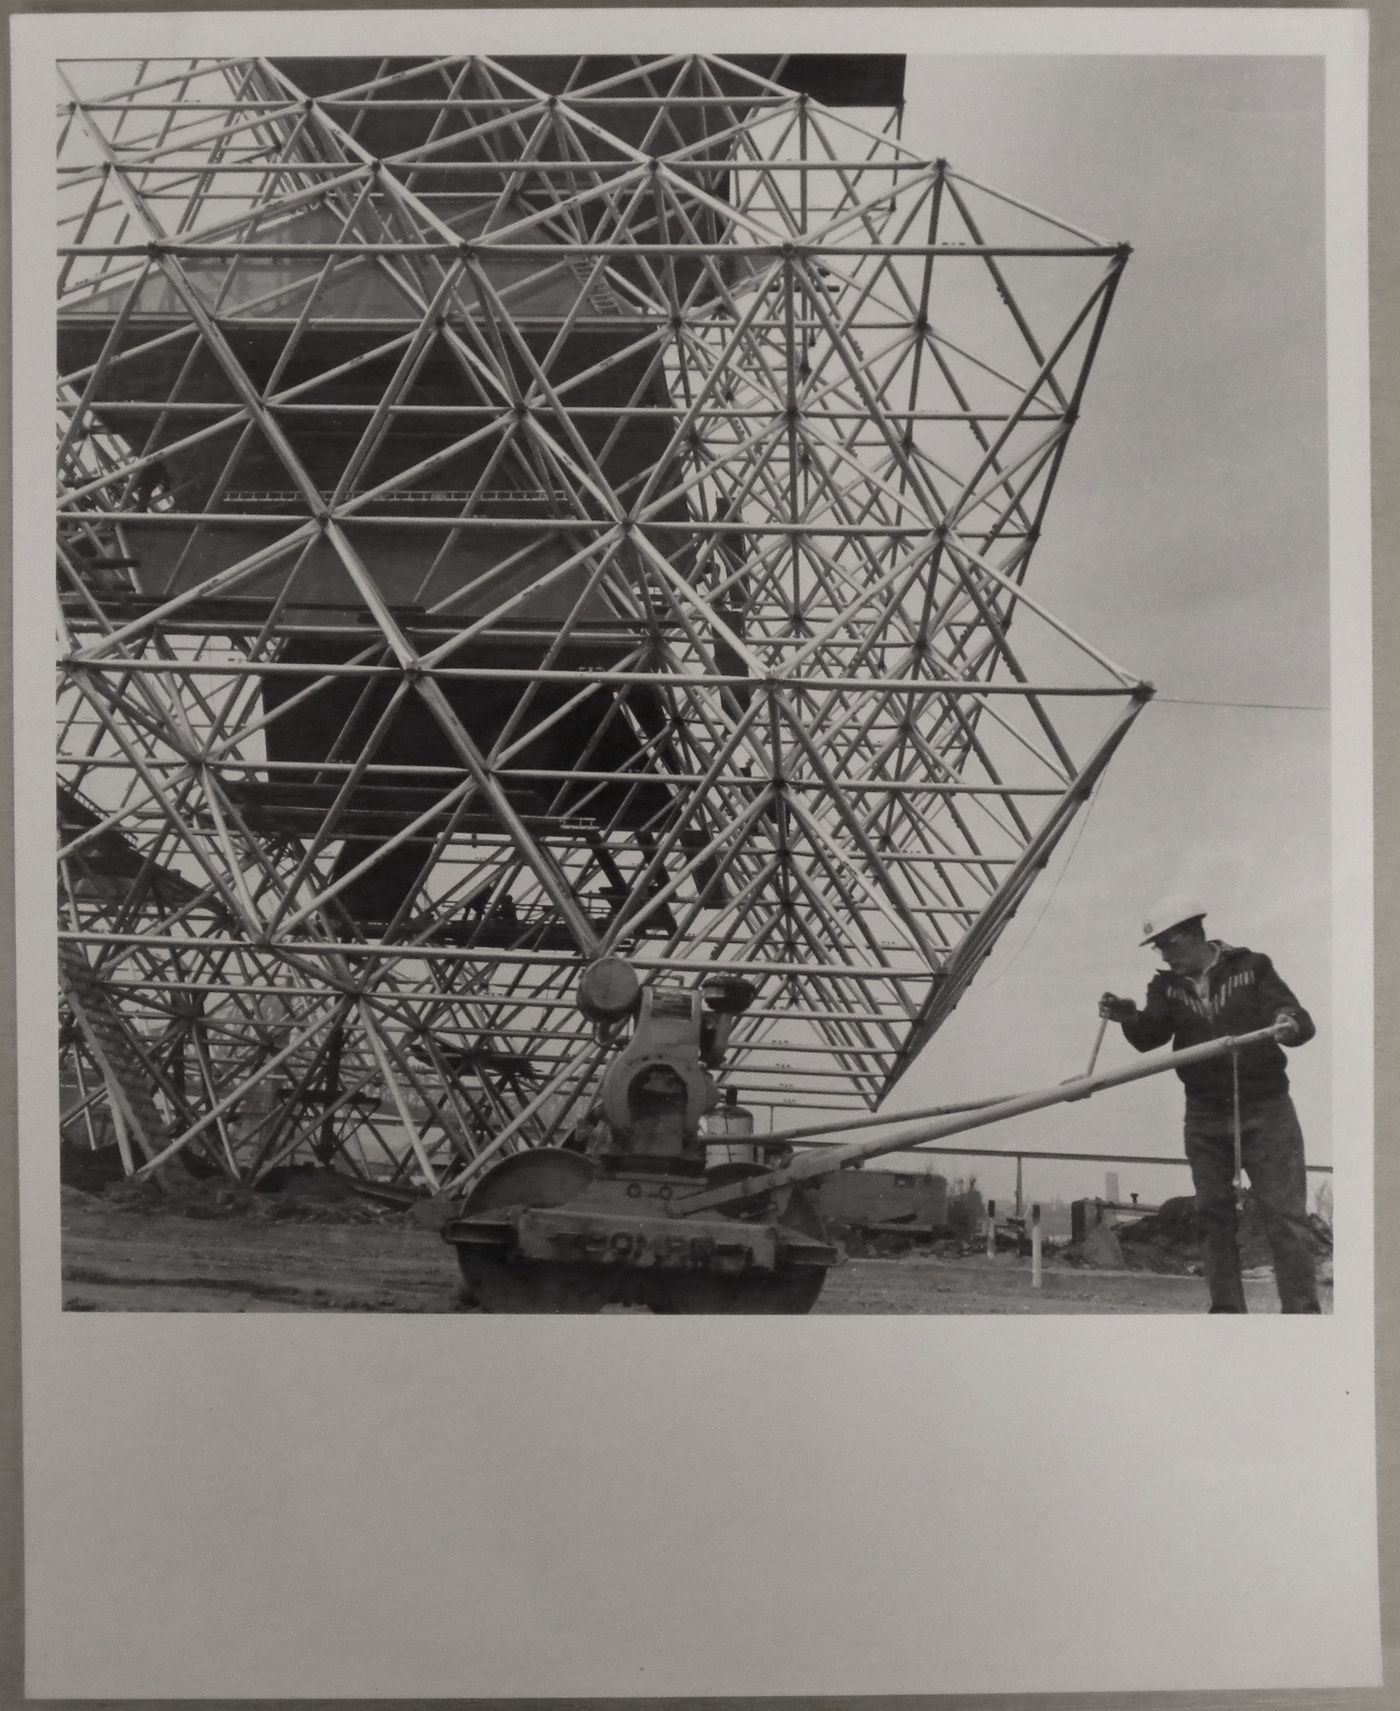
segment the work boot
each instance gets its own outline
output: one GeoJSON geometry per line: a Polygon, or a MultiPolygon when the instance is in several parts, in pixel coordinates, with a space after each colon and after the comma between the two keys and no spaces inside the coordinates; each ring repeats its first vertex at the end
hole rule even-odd
{"type": "Polygon", "coordinates": [[[1243,1306],[1211,1305],[1208,1310],[1209,1313],[1244,1313],[1248,1310],[1243,1306]]]}

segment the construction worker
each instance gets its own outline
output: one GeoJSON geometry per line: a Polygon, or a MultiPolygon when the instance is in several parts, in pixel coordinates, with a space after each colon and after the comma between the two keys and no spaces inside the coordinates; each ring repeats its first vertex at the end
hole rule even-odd
{"type": "MultiPolygon", "coordinates": [[[[1237,1239],[1236,1145],[1271,1253],[1282,1312],[1320,1312],[1308,1215],[1303,1136],[1289,1092],[1285,1055],[1279,1045],[1266,1040],[1231,1055],[1177,1070],[1186,1092],[1184,1147],[1192,1172],[1211,1312],[1246,1312],[1237,1239]]],[[[1128,1043],[1145,1052],[1170,1042],[1175,1050],[1277,1024],[1287,1025],[1286,1044],[1298,1046],[1314,1037],[1315,1025],[1264,954],[1206,937],[1203,904],[1188,897],[1172,896],[1153,907],[1144,923],[1142,945],[1153,949],[1167,966],[1151,978],[1143,1007],[1110,992],[1100,998],[1099,1016],[1120,1024],[1128,1043]]]]}

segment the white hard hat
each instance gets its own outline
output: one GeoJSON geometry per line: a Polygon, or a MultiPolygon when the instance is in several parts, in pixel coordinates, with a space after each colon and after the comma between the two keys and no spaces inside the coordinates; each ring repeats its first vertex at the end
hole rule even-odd
{"type": "Polygon", "coordinates": [[[1148,946],[1164,933],[1174,927],[1189,921],[1203,918],[1207,912],[1205,905],[1190,896],[1182,895],[1171,895],[1158,900],[1148,911],[1143,922],[1142,946],[1148,946]]]}

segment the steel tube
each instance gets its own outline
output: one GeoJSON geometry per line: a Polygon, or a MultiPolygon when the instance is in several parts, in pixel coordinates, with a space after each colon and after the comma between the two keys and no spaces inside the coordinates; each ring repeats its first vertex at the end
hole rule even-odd
{"type": "MultiPolygon", "coordinates": [[[[496,949],[460,949],[418,943],[299,939],[284,941],[268,939],[259,948],[277,957],[342,955],[359,959],[401,959],[406,955],[422,961],[469,961],[489,965],[525,965],[552,972],[557,961],[550,953],[496,949]]],[[[196,947],[202,951],[242,949],[244,940],[102,930],[60,931],[59,941],[95,945],[123,945],[138,949],[176,949],[196,947]]],[[[700,956],[653,956],[640,952],[629,958],[639,972],[713,974],[715,962],[700,956]]],[[[810,982],[822,982],[828,972],[799,957],[789,960],[745,958],[744,972],[784,975],[799,969],[810,982]]],[[[942,979],[940,971],[912,969],[901,971],[861,970],[862,979],[879,984],[893,977],[908,982],[927,982],[942,979]]],[[[840,973],[830,975],[839,983],[840,973]]]]}
{"type": "MultiPolygon", "coordinates": [[[[1184,1154],[1157,1155],[1107,1153],[1054,1150],[1039,1150],[945,1146],[912,1142],[906,1150],[912,1154],[961,1158],[1001,1158],[1016,1161],[1023,1159],[1099,1163],[1120,1163],[1185,1168],[1190,1164],[1184,1154]]],[[[871,1119],[862,1116],[827,1126],[834,1129],[848,1131],[869,1126],[871,1119]]],[[[1303,1168],[1310,1173],[1332,1174],[1333,1166],[1309,1163],[1303,1168]]],[[[807,1144],[815,1148],[837,1147],[841,1142],[826,1140],[810,1140],[807,1144]]],[[[783,1139],[766,1133],[761,1138],[765,1144],[783,1139]]],[[[750,1086],[745,1078],[745,1098],[752,1103],[750,1086]]],[[[962,1109],[977,1108],[970,1104],[962,1109]]]]}
{"type": "MultiPolygon", "coordinates": [[[[574,671],[500,667],[433,667],[431,676],[455,680],[608,684],[659,684],[687,688],[754,688],[768,681],[806,691],[880,691],[923,695],[986,695],[1124,698],[1131,692],[1115,684],[1081,687],[1075,685],[960,679],[902,679],[816,675],[787,678],[781,664],[766,677],[689,671],[628,671],[582,667],[574,671]]],[[[228,677],[242,675],[265,677],[283,674],[304,677],[317,668],[302,663],[232,660],[194,661],[83,657],[71,661],[89,671],[109,671],[115,674],[228,677]]],[[[337,663],[323,668],[327,677],[392,678],[402,676],[397,667],[337,663]]],[[[434,625],[409,619],[405,627],[415,634],[434,625]]],[[[425,769],[394,767],[394,772],[425,769]]],[[[365,634],[364,626],[357,626],[352,633],[365,634]]],[[[314,766],[320,771],[328,763],[318,762],[314,766]]],[[[325,626],[313,627],[318,636],[325,626]]]]}
{"type": "MultiPolygon", "coordinates": [[[[539,260],[542,251],[550,257],[576,255],[585,258],[708,254],[714,246],[703,243],[626,243],[588,242],[533,244],[462,238],[455,234],[439,241],[349,243],[330,240],[286,243],[214,243],[156,238],[149,243],[64,245],[58,248],[59,255],[116,256],[238,256],[280,259],[333,255],[442,256],[460,257],[467,251],[483,259],[497,256],[539,260]]],[[[833,255],[862,261],[869,257],[1014,258],[1116,258],[1120,253],[1118,246],[853,245],[808,241],[793,245],[757,240],[734,249],[744,259],[784,260],[833,255]]]]}
{"type": "Polygon", "coordinates": [[[771,1190],[833,1174],[845,1166],[1056,1105],[1085,1099],[1102,1090],[1194,1064],[1210,1061],[1265,1041],[1277,1041],[1290,1030],[1279,1024],[1238,1036],[1226,1037],[1094,1076],[1081,1076],[1060,1084],[1003,1100],[978,1111],[935,1120],[915,1130],[913,1134],[883,1135],[826,1151],[806,1151],[787,1165],[751,1178],[737,1192],[734,1185],[704,1191],[670,1202],[670,1215],[685,1216],[742,1199],[756,1198],[771,1190]]]}

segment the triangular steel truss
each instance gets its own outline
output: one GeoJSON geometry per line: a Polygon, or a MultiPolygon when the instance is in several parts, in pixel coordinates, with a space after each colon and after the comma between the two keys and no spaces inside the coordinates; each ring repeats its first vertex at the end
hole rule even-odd
{"type": "Polygon", "coordinates": [[[1055,620],[1025,579],[1126,254],[902,146],[895,112],[835,111],[783,82],[784,63],[674,55],[646,59],[76,62],[62,70],[59,479],[61,935],[90,971],[66,987],[75,1006],[96,982],[153,1076],[165,1126],[146,1163],[178,1153],[251,1180],[293,1157],[450,1187],[499,1149],[539,1143],[568,1121],[600,1061],[572,999],[581,963],[608,951],[684,983],[737,968],[760,989],[736,1035],[730,1073],[748,1094],[809,1105],[874,1106],[949,1014],[1150,692],[1055,620]]]}

